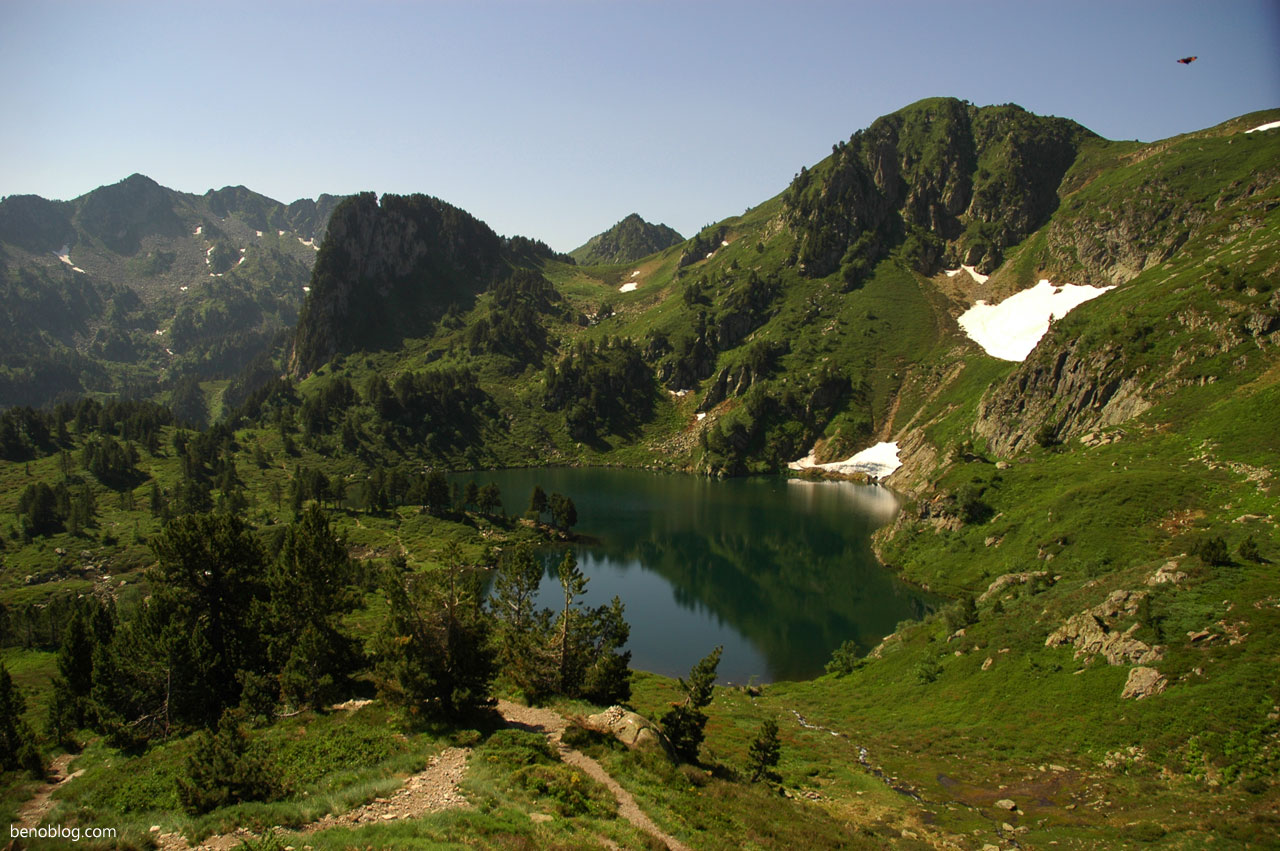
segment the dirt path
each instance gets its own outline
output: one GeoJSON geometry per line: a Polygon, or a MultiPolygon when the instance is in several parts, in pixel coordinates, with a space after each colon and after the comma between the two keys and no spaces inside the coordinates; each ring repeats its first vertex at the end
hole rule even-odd
{"type": "Polygon", "coordinates": [[[62,754],[55,758],[49,767],[49,781],[39,788],[33,797],[20,807],[17,814],[17,826],[21,828],[33,828],[39,826],[53,806],[51,795],[59,786],[81,774],[83,770],[68,774],[67,770],[75,755],[71,754],[62,754]]]}
{"type": "Polygon", "coordinates": [[[687,846],[664,832],[647,816],[627,790],[619,784],[593,759],[565,745],[561,740],[566,724],[565,719],[553,710],[520,705],[499,699],[497,709],[510,726],[544,734],[559,752],[564,762],[577,768],[610,790],[618,802],[620,815],[636,827],[664,843],[672,851],[690,851],[687,846]]]}
{"type": "MultiPolygon", "coordinates": [[[[469,806],[469,802],[458,793],[457,785],[465,773],[470,750],[462,748],[448,748],[430,759],[424,770],[408,778],[405,784],[390,796],[377,798],[372,802],[338,815],[330,814],[295,831],[277,829],[282,838],[309,834],[337,827],[355,827],[368,824],[415,818],[448,809],[469,806]]],[[[257,838],[250,832],[242,829],[234,833],[208,836],[193,848],[185,837],[177,833],[161,833],[153,827],[153,835],[161,851],[228,851],[238,846],[246,839],[257,838]]]]}

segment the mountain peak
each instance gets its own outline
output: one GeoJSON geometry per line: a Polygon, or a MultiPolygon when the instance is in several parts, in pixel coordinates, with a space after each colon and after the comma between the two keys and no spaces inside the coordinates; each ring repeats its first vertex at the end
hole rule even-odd
{"type": "Polygon", "coordinates": [[[606,231],[593,237],[585,244],[569,253],[581,265],[600,265],[632,262],[684,241],[678,232],[664,224],[655,225],[646,221],[638,214],[633,212],[606,231]]]}

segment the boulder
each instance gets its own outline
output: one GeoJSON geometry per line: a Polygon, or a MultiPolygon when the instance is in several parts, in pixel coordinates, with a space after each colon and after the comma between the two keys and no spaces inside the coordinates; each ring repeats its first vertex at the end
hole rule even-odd
{"type": "Polygon", "coordinates": [[[670,757],[673,753],[671,746],[662,732],[652,721],[636,713],[615,705],[600,713],[588,716],[584,720],[584,726],[596,731],[612,735],[630,748],[637,749],[652,747],[661,747],[670,757]]]}
{"type": "Polygon", "coordinates": [[[1133,667],[1130,673],[1121,695],[1122,699],[1140,699],[1163,692],[1167,685],[1167,679],[1156,669],[1149,667],[1133,667]]]}

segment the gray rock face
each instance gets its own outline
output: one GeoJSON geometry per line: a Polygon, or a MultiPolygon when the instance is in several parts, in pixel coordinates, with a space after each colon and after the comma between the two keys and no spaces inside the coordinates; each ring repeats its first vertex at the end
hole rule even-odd
{"type": "Polygon", "coordinates": [[[1012,454],[1031,445],[1038,430],[1046,423],[1052,427],[1056,438],[1061,441],[1126,421],[1150,408],[1152,403],[1144,398],[1139,376],[1126,375],[1120,354],[1105,350],[1082,353],[1077,341],[1068,346],[1043,353],[1036,352],[1002,383],[994,386],[980,402],[975,430],[986,439],[991,450],[1002,455],[1012,454]]]}

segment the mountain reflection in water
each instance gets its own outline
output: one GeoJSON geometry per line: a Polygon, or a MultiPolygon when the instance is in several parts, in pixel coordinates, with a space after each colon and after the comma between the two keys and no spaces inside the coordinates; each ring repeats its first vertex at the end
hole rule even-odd
{"type": "MultiPolygon", "coordinates": [[[[532,469],[461,475],[458,479],[498,483],[508,513],[523,512],[534,485],[572,497],[580,517],[575,530],[592,540],[577,545],[579,565],[590,580],[585,601],[594,607],[619,596],[626,606],[633,668],[681,676],[717,643],[725,647],[719,671],[723,682],[801,679],[819,675],[834,649],[850,638],[866,653],[901,620],[919,618],[932,608],[934,598],[902,583],[876,562],[868,544],[872,531],[891,520],[899,507],[894,493],[883,487],[777,478],[714,480],[701,477],[605,469],[532,469]]],[[[559,592],[553,571],[560,554],[549,551],[540,604],[554,608],[559,592]]]]}

